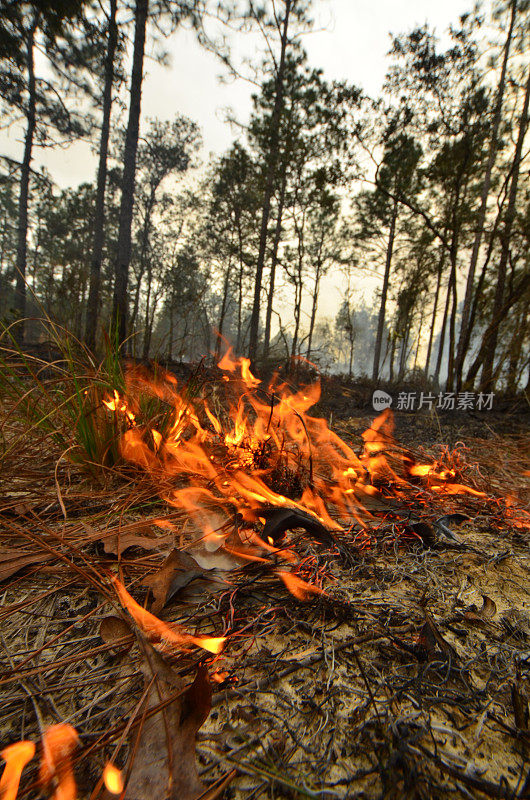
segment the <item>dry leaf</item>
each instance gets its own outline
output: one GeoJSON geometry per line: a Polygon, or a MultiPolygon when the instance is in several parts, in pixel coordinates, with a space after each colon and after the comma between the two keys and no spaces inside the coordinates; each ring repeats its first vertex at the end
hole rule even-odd
{"type": "Polygon", "coordinates": [[[12,549],[8,550],[0,550],[0,583],[27,566],[35,564],[39,564],[53,560],[56,557],[52,554],[40,551],[29,553],[25,553],[18,549],[12,549]]]}
{"type": "Polygon", "coordinates": [[[121,617],[110,615],[101,620],[99,632],[101,637],[106,643],[116,645],[116,651],[120,653],[128,652],[132,648],[133,641],[130,626],[121,617]]]}
{"type": "Polygon", "coordinates": [[[497,612],[497,608],[495,603],[491,598],[486,595],[483,595],[483,604],[481,608],[477,610],[476,606],[472,606],[462,614],[467,621],[481,623],[493,618],[497,612]]]}
{"type": "Polygon", "coordinates": [[[173,536],[169,534],[164,536],[141,536],[134,532],[124,532],[120,534],[114,534],[103,539],[104,535],[102,532],[103,545],[105,553],[109,554],[120,555],[129,548],[136,547],[146,550],[161,549],[173,545],[173,536]]]}
{"type": "MultiPolygon", "coordinates": [[[[211,689],[206,666],[200,664],[194,682],[184,691],[184,681],[153,648],[147,646],[144,669],[148,681],[153,674],[156,678],[148,694],[147,709],[153,709],[175,695],[173,700],[158,712],[146,718],[141,728],[135,756],[125,794],[125,800],[152,800],[156,798],[167,800],[194,800],[204,792],[205,788],[198,776],[195,758],[196,734],[208,716],[211,705],[211,689]]],[[[134,752],[137,734],[133,734],[130,751],[134,752]]]]}
{"type": "Polygon", "coordinates": [[[497,612],[497,608],[495,603],[488,595],[483,595],[483,605],[479,612],[482,618],[486,619],[490,619],[495,616],[497,612]]]}
{"type": "Polygon", "coordinates": [[[183,551],[174,548],[160,568],[154,573],[148,576],[142,581],[142,585],[146,586],[151,590],[154,599],[150,609],[156,616],[178,591],[196,579],[206,577],[207,574],[190,555],[183,551]]]}
{"type": "Polygon", "coordinates": [[[511,690],[511,696],[516,726],[519,730],[528,731],[530,726],[530,719],[528,699],[526,695],[516,683],[512,683],[511,690]]]}
{"type": "Polygon", "coordinates": [[[446,660],[450,660],[454,663],[458,658],[457,654],[453,647],[444,639],[431,616],[425,611],[425,623],[421,630],[419,640],[420,647],[424,648],[427,654],[428,661],[440,660],[440,653],[444,656],[446,660]]]}

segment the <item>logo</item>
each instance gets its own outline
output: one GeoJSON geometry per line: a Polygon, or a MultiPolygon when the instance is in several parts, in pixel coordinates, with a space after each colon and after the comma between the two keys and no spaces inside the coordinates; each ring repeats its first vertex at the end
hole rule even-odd
{"type": "Polygon", "coordinates": [[[392,403],[392,398],[389,394],[384,391],[380,390],[376,390],[373,394],[372,399],[372,404],[375,411],[381,411],[386,408],[390,407],[392,403]]]}

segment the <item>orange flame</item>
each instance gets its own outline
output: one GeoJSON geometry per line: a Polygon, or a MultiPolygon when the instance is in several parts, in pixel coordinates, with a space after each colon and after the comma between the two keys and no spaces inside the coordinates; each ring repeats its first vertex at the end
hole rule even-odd
{"type": "Polygon", "coordinates": [[[145,634],[149,638],[169,643],[181,649],[193,644],[216,655],[221,652],[226,641],[225,637],[212,637],[194,636],[185,632],[178,626],[174,624],[170,626],[165,623],[139,605],[131,596],[120,581],[112,576],[112,582],[122,604],[129,612],[138,626],[145,634]]]}
{"type": "Polygon", "coordinates": [[[57,784],[53,796],[53,800],[76,800],[76,786],[72,764],[72,754],[80,742],[76,730],[70,724],[61,723],[50,727],[44,732],[40,772],[41,781],[47,786],[51,785],[53,780],[57,784]]]}
{"type": "Polygon", "coordinates": [[[210,675],[210,679],[215,683],[221,684],[224,683],[229,676],[229,672],[224,670],[217,670],[210,675]]]}
{"type": "MultiPolygon", "coordinates": [[[[380,497],[382,492],[401,499],[410,489],[411,480],[420,481],[433,498],[456,494],[484,497],[483,493],[459,480],[460,465],[457,459],[446,458],[447,464],[417,464],[395,444],[393,413],[386,408],[363,434],[364,448],[359,456],[324,421],[307,413],[320,397],[319,382],[295,390],[273,378],[264,392],[259,380],[251,373],[249,359],[235,357],[230,347],[218,364],[228,380],[227,386],[229,410],[227,417],[214,413],[204,397],[196,393],[191,400],[186,388],[180,392],[176,377],[158,368],[156,377],[149,377],[145,369],[132,368],[126,376],[127,394],[123,398],[116,392],[106,405],[122,412],[140,407],[138,391],[147,391],[173,406],[173,416],[165,431],[131,422],[119,441],[122,457],[149,472],[163,499],[192,518],[210,550],[227,546],[227,537],[236,513],[249,527],[257,523],[264,505],[293,507],[313,516],[331,530],[340,530],[370,515],[363,503],[366,497],[380,497]],[[283,484],[273,476],[301,476],[299,489],[287,497],[277,487],[283,484]]],[[[255,542],[266,553],[262,542],[255,542]]]]}
{"type": "Polygon", "coordinates": [[[111,794],[118,795],[122,793],[124,786],[121,770],[116,767],[112,762],[108,762],[103,771],[103,779],[105,787],[111,794]]]}
{"type": "Polygon", "coordinates": [[[290,593],[296,598],[303,602],[307,602],[314,596],[326,596],[325,592],[316,586],[308,583],[292,573],[279,570],[275,572],[281,579],[290,593]]]}
{"type": "Polygon", "coordinates": [[[117,390],[114,390],[113,396],[102,400],[103,404],[111,411],[124,414],[127,419],[130,423],[134,423],[135,419],[135,415],[129,408],[125,400],[121,398],[117,390]]]}
{"type": "Polygon", "coordinates": [[[26,765],[35,756],[35,746],[33,742],[24,740],[13,744],[3,749],[0,753],[1,757],[5,760],[6,764],[0,780],[0,796],[1,800],[15,800],[17,795],[22,771],[26,765]]]}

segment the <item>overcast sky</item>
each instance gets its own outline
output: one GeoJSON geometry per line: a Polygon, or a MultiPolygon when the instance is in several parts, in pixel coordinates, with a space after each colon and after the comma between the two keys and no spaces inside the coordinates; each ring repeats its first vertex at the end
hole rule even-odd
{"type": "MultiPolygon", "coordinates": [[[[427,21],[442,35],[451,22],[456,22],[461,14],[470,9],[473,0],[347,0],[314,0],[313,11],[317,31],[305,36],[304,43],[311,63],[324,69],[327,78],[344,79],[361,86],[369,94],[376,95],[381,87],[387,64],[385,57],[390,45],[389,33],[401,33],[427,21]]],[[[179,30],[167,43],[170,59],[170,68],[160,66],[151,59],[147,59],[142,104],[143,116],[170,119],[178,112],[198,122],[203,132],[205,160],[209,152],[220,153],[229,146],[235,134],[224,120],[224,109],[229,105],[243,123],[248,119],[253,85],[241,80],[222,85],[218,79],[223,70],[218,60],[199,46],[193,33],[187,30],[179,30]]],[[[44,163],[59,186],[72,186],[95,177],[96,162],[89,145],[78,144],[67,149],[51,151],[35,150],[33,167],[44,163]]],[[[15,127],[0,133],[0,152],[19,159],[22,153],[21,128],[15,127]]],[[[233,41],[233,47],[242,53],[250,53],[257,43],[242,35],[233,41]]]]}

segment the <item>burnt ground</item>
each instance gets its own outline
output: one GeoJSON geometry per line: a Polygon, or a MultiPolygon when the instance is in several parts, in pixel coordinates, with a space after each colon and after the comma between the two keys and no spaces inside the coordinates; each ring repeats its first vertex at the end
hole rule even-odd
{"type": "MultiPolygon", "coordinates": [[[[330,545],[297,528],[281,543],[301,560],[300,576],[326,593],[299,600],[288,593],[275,571],[287,566],[279,553],[265,563],[250,563],[193,545],[197,535],[184,515],[165,506],[146,477],[126,469],[96,484],[56,451],[50,440],[26,439],[3,466],[3,498],[0,510],[1,649],[0,654],[0,744],[4,746],[25,737],[38,742],[47,726],[64,722],[75,726],[80,740],[73,759],[80,798],[105,796],[93,790],[109,757],[135,779],[134,800],[154,797],[194,798],[201,792],[187,783],[180,767],[193,768],[193,741],[181,735],[187,718],[180,700],[167,701],[166,671],[171,669],[173,686],[189,686],[201,661],[214,677],[212,707],[203,724],[201,713],[193,711],[199,779],[206,785],[227,775],[226,798],[435,798],[530,797],[529,722],[530,612],[528,529],[523,512],[530,498],[529,417],[523,405],[509,404],[491,412],[396,414],[396,439],[418,456],[440,457],[444,449],[458,447],[458,464],[463,480],[488,496],[442,496],[417,489],[401,498],[372,503],[371,537],[357,537],[354,530],[330,545]],[[111,620],[124,615],[108,581],[119,574],[139,604],[153,605],[144,580],[157,575],[173,547],[196,558],[199,573],[190,579],[190,563],[180,569],[180,585],[158,616],[201,635],[229,636],[224,652],[215,657],[195,648],[177,654],[161,640],[155,646],[165,657],[164,668],[147,659],[145,639],[127,615],[125,632],[111,620]],[[165,703],[169,715],[150,729],[141,697],[153,673],[166,689],[148,704],[165,703]],[[431,524],[447,513],[466,514],[464,522],[448,521],[451,537],[431,524]],[[411,518],[427,520],[429,535],[420,536],[408,526],[411,518]],[[156,759],[144,745],[149,734],[159,743],[156,759]],[[172,741],[172,757],[167,757],[167,736],[172,741]]],[[[360,451],[361,434],[374,417],[370,387],[325,379],[318,410],[338,433],[360,451]]],[[[36,758],[25,770],[19,797],[31,798],[54,791],[39,784],[36,758]]],[[[204,693],[195,692],[187,701],[204,706],[204,693]]]]}

